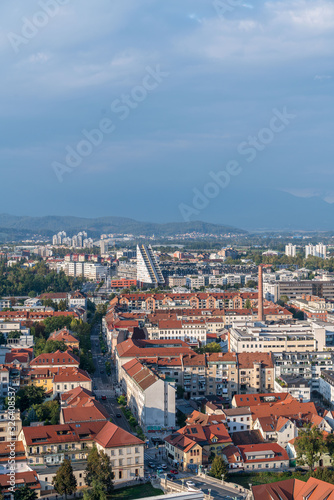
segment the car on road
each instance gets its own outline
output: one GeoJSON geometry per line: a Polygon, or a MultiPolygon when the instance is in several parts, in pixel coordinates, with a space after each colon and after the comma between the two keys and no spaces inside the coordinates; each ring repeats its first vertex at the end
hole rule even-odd
{"type": "Polygon", "coordinates": [[[173,481],[177,478],[176,477],[174,474],[168,473],[167,476],[168,479],[172,481],[173,481]]]}
{"type": "Polygon", "coordinates": [[[102,400],[106,400],[107,399],[106,395],[102,395],[101,398],[102,400]]]}
{"type": "Polygon", "coordinates": [[[194,482],[192,481],[186,481],[186,484],[188,488],[195,488],[196,486],[194,482]]]}
{"type": "Polygon", "coordinates": [[[178,474],[178,470],[176,469],[171,469],[170,472],[171,474],[176,475],[178,474]]]}
{"type": "Polygon", "coordinates": [[[116,416],[117,418],[121,418],[122,417],[121,413],[117,413],[116,416]]]}
{"type": "Polygon", "coordinates": [[[100,370],[100,374],[104,374],[104,371],[102,370],[100,370]]]}
{"type": "Polygon", "coordinates": [[[164,472],[162,468],[158,468],[157,471],[157,473],[158,475],[163,473],[164,472]]]}
{"type": "Polygon", "coordinates": [[[168,466],[166,464],[162,464],[161,467],[163,470],[167,470],[168,468],[168,466]]]}
{"type": "Polygon", "coordinates": [[[155,468],[156,466],[156,464],[152,462],[149,462],[148,465],[149,468],[155,468]]]}

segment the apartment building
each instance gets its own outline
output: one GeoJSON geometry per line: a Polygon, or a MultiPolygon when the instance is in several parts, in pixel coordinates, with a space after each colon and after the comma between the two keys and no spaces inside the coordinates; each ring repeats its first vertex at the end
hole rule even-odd
{"type": "Polygon", "coordinates": [[[144,431],[167,429],[175,429],[175,394],[176,392],[174,379],[160,376],[144,365],[137,360],[133,359],[122,366],[122,382],[123,390],[127,396],[128,405],[144,431]]]}
{"type": "Polygon", "coordinates": [[[260,393],[271,392],[274,387],[274,379],[275,371],[271,353],[255,352],[246,352],[238,354],[239,392],[243,394],[250,393],[260,393]]]}
{"type": "Polygon", "coordinates": [[[132,480],[144,476],[144,442],[111,422],[100,421],[102,422],[79,422],[75,423],[32,427],[23,427],[19,435],[19,439],[23,443],[29,466],[55,465],[59,464],[65,459],[69,459],[74,462],[86,460],[90,449],[95,445],[99,450],[103,450],[111,459],[116,484],[132,480]]]}
{"type": "Polygon", "coordinates": [[[291,257],[296,257],[296,249],[297,249],[296,245],[289,243],[289,244],[285,246],[285,255],[291,257]]]}
{"type": "Polygon", "coordinates": [[[30,362],[30,368],[39,368],[44,367],[42,368],[63,367],[79,367],[80,361],[78,357],[73,354],[71,350],[68,350],[64,353],[59,350],[55,351],[57,352],[51,353],[45,353],[41,354],[35,358],[30,362]]]}
{"type": "Polygon", "coordinates": [[[321,376],[319,380],[319,391],[322,395],[325,400],[330,404],[333,409],[334,407],[334,371],[332,370],[323,370],[321,374],[321,376]]]}
{"type": "Polygon", "coordinates": [[[61,329],[50,334],[48,340],[58,341],[60,342],[64,342],[67,347],[79,349],[79,341],[76,337],[74,333],[69,330],[65,327],[66,328],[61,329]]]}
{"type": "Polygon", "coordinates": [[[326,329],[321,325],[314,322],[310,324],[301,323],[297,324],[273,325],[265,325],[263,324],[259,326],[243,324],[234,324],[229,333],[229,342],[230,350],[237,353],[246,352],[286,352],[297,351],[302,352],[323,351],[326,346],[326,329]]]}
{"type": "Polygon", "coordinates": [[[275,378],[274,389],[277,393],[281,392],[285,392],[291,394],[295,398],[301,401],[305,402],[309,402],[311,399],[311,388],[308,381],[301,377],[297,376],[297,377],[289,375],[284,375],[275,378]]]}
{"type": "Polygon", "coordinates": [[[321,375],[324,370],[332,370],[334,362],[333,352],[329,351],[313,351],[309,352],[293,352],[273,353],[273,360],[275,367],[275,378],[290,376],[301,377],[308,382],[311,390],[320,392],[320,379],[321,375]]]}
{"type": "Polygon", "coordinates": [[[16,440],[22,428],[22,423],[20,414],[20,410],[16,410],[10,414],[10,419],[7,410],[0,410],[0,442],[5,442],[7,441],[16,440]],[[10,428],[13,434],[9,434],[9,422],[11,423],[10,428]]]}
{"type": "Polygon", "coordinates": [[[157,286],[164,283],[164,278],[161,271],[157,258],[154,253],[152,247],[143,244],[141,245],[137,245],[137,281],[146,284],[150,284],[154,286],[157,286]]]}
{"type": "Polygon", "coordinates": [[[205,345],[206,343],[206,332],[207,334],[206,322],[204,319],[198,320],[186,319],[182,320],[174,319],[163,319],[158,321],[158,324],[154,326],[147,326],[147,329],[150,339],[166,339],[164,340],[178,339],[186,342],[196,344],[194,343],[205,345]]]}
{"type": "Polygon", "coordinates": [[[145,293],[121,294],[110,303],[127,311],[143,309],[149,311],[154,311],[158,309],[186,308],[205,309],[244,309],[247,301],[249,300],[252,308],[257,307],[258,298],[258,294],[254,292],[228,292],[216,293],[199,292],[195,293],[157,293],[159,294],[145,293]]]}

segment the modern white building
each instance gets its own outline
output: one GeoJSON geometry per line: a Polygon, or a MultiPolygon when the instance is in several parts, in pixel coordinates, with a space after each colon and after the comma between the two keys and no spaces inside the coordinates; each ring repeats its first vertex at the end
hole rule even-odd
{"type": "Polygon", "coordinates": [[[175,428],[175,382],[167,378],[161,378],[146,366],[140,363],[136,358],[124,364],[121,369],[121,377],[123,389],[127,396],[128,405],[141,426],[145,431],[166,429],[170,430],[175,428]]]}
{"type": "Polygon", "coordinates": [[[334,407],[334,371],[330,370],[326,370],[322,371],[321,377],[319,381],[320,388],[319,390],[324,399],[330,403],[332,408],[334,407]]]}
{"type": "Polygon", "coordinates": [[[319,244],[314,246],[310,244],[305,247],[305,258],[309,257],[307,256],[312,256],[321,258],[325,259],[327,255],[327,248],[325,244],[319,243],[319,244]]]}
{"type": "Polygon", "coordinates": [[[296,245],[292,245],[290,242],[289,244],[285,246],[285,255],[291,257],[296,257],[296,245]]]}
{"type": "Polygon", "coordinates": [[[145,245],[137,245],[137,281],[146,284],[151,284],[155,286],[161,285],[165,282],[157,259],[152,249],[151,245],[145,245]]]}

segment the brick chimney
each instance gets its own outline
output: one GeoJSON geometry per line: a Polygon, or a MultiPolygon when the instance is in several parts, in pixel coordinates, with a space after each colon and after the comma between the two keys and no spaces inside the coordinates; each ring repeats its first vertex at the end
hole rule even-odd
{"type": "Polygon", "coordinates": [[[261,265],[259,265],[258,270],[258,319],[259,321],[263,321],[264,317],[263,310],[263,270],[261,265]]]}

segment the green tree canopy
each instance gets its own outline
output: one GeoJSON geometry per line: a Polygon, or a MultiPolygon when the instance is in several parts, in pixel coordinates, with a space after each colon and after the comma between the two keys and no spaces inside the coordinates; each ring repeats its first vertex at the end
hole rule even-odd
{"type": "Polygon", "coordinates": [[[26,410],[31,406],[35,404],[37,405],[42,404],[46,396],[45,393],[45,389],[42,387],[37,387],[30,385],[32,386],[27,386],[20,388],[16,394],[16,405],[18,409],[22,412],[26,410]]]}
{"type": "Polygon", "coordinates": [[[15,492],[14,493],[14,500],[36,500],[38,496],[37,495],[36,491],[29,488],[29,486],[25,485],[22,487],[16,488],[15,492]]]}
{"type": "Polygon", "coordinates": [[[87,465],[86,470],[85,481],[88,486],[92,486],[94,480],[95,481],[100,482],[108,495],[111,495],[113,490],[113,483],[114,475],[112,471],[110,459],[103,451],[99,452],[95,446],[90,450],[87,460],[87,465]]]}
{"type": "Polygon", "coordinates": [[[67,459],[64,459],[52,481],[53,486],[57,493],[61,495],[65,495],[66,500],[68,495],[72,495],[76,490],[77,486],[77,482],[73,472],[71,461],[67,459]]]}
{"type": "Polygon", "coordinates": [[[107,497],[105,489],[102,483],[98,481],[94,480],[92,482],[92,487],[85,491],[83,495],[83,500],[107,500],[107,497]]]}
{"type": "Polygon", "coordinates": [[[215,456],[214,460],[213,460],[211,468],[210,473],[211,476],[217,479],[222,479],[226,480],[228,475],[228,468],[227,464],[223,458],[219,456],[215,456]]]}
{"type": "Polygon", "coordinates": [[[309,424],[299,431],[299,435],[295,442],[295,447],[297,454],[297,462],[302,465],[307,465],[311,471],[313,469],[315,464],[319,459],[323,453],[327,451],[326,443],[324,439],[323,434],[317,427],[313,427],[309,424]]]}

